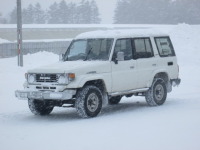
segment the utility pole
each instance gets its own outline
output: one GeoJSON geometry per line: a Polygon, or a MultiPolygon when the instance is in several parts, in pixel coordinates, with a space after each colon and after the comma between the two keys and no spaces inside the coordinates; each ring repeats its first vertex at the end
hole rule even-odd
{"type": "Polygon", "coordinates": [[[23,56],[22,41],[22,21],[21,6],[21,0],[17,0],[17,43],[18,59],[18,66],[24,67],[23,66],[23,56]]]}

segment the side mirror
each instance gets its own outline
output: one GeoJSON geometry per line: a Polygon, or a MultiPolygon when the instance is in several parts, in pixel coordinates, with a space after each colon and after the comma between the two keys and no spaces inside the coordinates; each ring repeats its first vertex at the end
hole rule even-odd
{"type": "Polygon", "coordinates": [[[119,52],[118,51],[116,60],[119,61],[124,61],[124,52],[119,52]]]}
{"type": "Polygon", "coordinates": [[[115,64],[118,64],[118,61],[124,61],[124,52],[117,52],[117,55],[115,59],[114,60],[115,64]]]}
{"type": "Polygon", "coordinates": [[[63,61],[64,59],[64,54],[60,54],[59,57],[59,61],[63,61]]]}

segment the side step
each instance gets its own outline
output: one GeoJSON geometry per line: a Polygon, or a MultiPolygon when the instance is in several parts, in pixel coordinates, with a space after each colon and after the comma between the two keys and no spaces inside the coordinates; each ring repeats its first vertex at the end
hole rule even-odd
{"type": "Polygon", "coordinates": [[[144,92],[148,90],[150,88],[141,88],[143,89],[131,90],[127,91],[117,92],[109,93],[109,96],[114,97],[115,96],[124,95],[137,93],[144,92]]]}
{"type": "Polygon", "coordinates": [[[66,108],[75,107],[75,105],[73,104],[71,105],[67,105],[69,106],[63,105],[62,107],[66,108]]]}

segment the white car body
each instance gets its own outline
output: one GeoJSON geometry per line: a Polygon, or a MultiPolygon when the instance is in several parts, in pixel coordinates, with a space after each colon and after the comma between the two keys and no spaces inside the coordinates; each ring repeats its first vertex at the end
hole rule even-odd
{"type": "MultiPolygon", "coordinates": [[[[50,93],[48,99],[66,100],[71,99],[76,96],[77,90],[83,87],[89,82],[97,81],[101,81],[104,87],[105,94],[109,97],[120,95],[136,94],[145,92],[151,87],[153,82],[156,75],[165,75],[167,87],[169,92],[171,91],[171,87],[173,80],[177,85],[181,82],[178,78],[179,74],[177,60],[176,56],[165,57],[161,57],[158,51],[158,47],[156,46],[155,37],[165,37],[169,38],[169,36],[158,31],[146,29],[139,29],[137,30],[119,30],[97,31],[82,34],[76,37],[74,40],[91,39],[98,39],[109,38],[113,39],[113,41],[110,52],[108,60],[104,61],[101,60],[89,61],[78,60],[74,61],[61,61],[55,64],[45,66],[28,71],[28,74],[65,74],[72,73],[76,76],[74,79],[66,84],[50,83],[41,82],[35,83],[29,83],[27,79],[24,85],[25,89],[24,91],[16,91],[16,96],[19,98],[34,98],[34,96],[38,92],[40,96],[36,96],[35,98],[37,98],[45,100],[45,97],[40,93],[50,93]],[[116,42],[119,39],[129,39],[133,40],[135,39],[144,38],[148,38],[150,41],[153,52],[153,56],[149,58],[130,59],[125,61],[121,60],[117,61],[113,61],[113,58],[116,42]],[[64,92],[66,92],[68,96],[62,96],[58,94],[64,92]]],[[[165,42],[161,43],[165,46],[165,42]]]]}

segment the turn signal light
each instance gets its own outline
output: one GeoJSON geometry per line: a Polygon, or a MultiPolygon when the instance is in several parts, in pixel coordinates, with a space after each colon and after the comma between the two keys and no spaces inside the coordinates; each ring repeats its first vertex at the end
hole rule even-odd
{"type": "Polygon", "coordinates": [[[71,81],[75,79],[75,73],[69,73],[68,76],[69,80],[71,81]]]}

